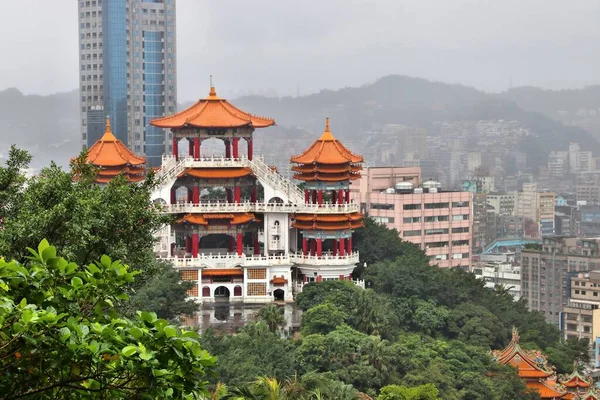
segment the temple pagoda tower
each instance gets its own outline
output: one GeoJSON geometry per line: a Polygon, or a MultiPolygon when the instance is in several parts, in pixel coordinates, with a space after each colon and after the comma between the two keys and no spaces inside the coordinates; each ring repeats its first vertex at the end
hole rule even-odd
{"type": "Polygon", "coordinates": [[[557,381],[555,370],[547,365],[547,358],[538,351],[528,351],[521,348],[519,344],[519,334],[516,328],[513,327],[512,340],[504,350],[496,350],[491,353],[496,361],[504,365],[511,365],[517,369],[519,377],[524,380],[527,388],[537,391],[542,399],[563,399],[570,395],[567,391],[564,386],[557,381]]]}
{"type": "Polygon", "coordinates": [[[146,173],[146,159],[142,157],[137,156],[131,151],[119,140],[114,136],[111,130],[110,119],[106,118],[106,131],[102,137],[88,149],[86,162],[97,166],[99,170],[96,182],[100,184],[107,184],[116,176],[123,174],[128,182],[138,182],[144,180],[146,173]]]}
{"type": "Polygon", "coordinates": [[[568,375],[559,376],[559,381],[568,391],[564,398],[571,400],[598,400],[598,395],[592,379],[579,374],[577,362],[575,362],[573,372],[568,375]]]}
{"type": "Polygon", "coordinates": [[[183,278],[199,283],[188,295],[198,301],[207,302],[226,300],[249,303],[264,303],[276,300],[293,301],[293,293],[300,291],[305,282],[322,279],[349,279],[358,259],[358,252],[352,251],[351,230],[362,226],[362,216],[357,205],[349,202],[349,181],[357,178],[362,158],[353,155],[328,133],[314,145],[321,148],[305,152],[297,169],[306,168],[297,176],[304,178],[312,192],[304,192],[293,182],[281,176],[260,157],[253,154],[253,133],[256,128],[265,128],[275,124],[274,119],[255,116],[240,110],[218,95],[212,86],[209,95],[182,112],[152,121],[151,125],[172,130],[174,154],[163,157],[161,168],[157,172],[159,186],[153,194],[153,200],[162,203],[164,212],[173,215],[173,222],[157,234],[156,252],[158,257],[169,261],[182,272],[183,278]],[[222,153],[206,157],[200,153],[203,140],[213,138],[222,140],[224,145],[222,153]],[[215,198],[216,190],[211,190],[212,197],[207,197],[209,189],[225,188],[220,198],[215,198]],[[246,155],[239,149],[242,138],[247,145],[246,155]],[[299,229],[303,232],[303,249],[299,249],[299,229]],[[179,149],[183,147],[188,147],[185,156],[179,149]],[[313,250],[308,253],[309,240],[313,250]],[[324,155],[314,158],[315,152],[324,155]]]}
{"type": "Polygon", "coordinates": [[[364,226],[362,213],[348,209],[347,212],[328,213],[322,209],[325,204],[342,209],[350,204],[349,186],[352,181],[360,178],[361,165],[363,158],[350,152],[331,134],[329,126],[329,118],[327,118],[324,133],[303,153],[291,158],[291,162],[295,164],[291,169],[297,173],[293,177],[304,182],[304,200],[306,205],[312,205],[317,212],[294,214],[292,226],[300,230],[302,238],[302,253],[305,258],[300,267],[306,281],[329,279],[350,279],[355,264],[328,265],[321,260],[329,258],[336,259],[352,254],[352,236],[353,230],[364,226]]]}

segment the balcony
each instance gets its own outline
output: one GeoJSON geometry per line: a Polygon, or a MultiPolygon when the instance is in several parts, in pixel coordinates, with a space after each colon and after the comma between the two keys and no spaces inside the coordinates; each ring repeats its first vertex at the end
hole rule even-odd
{"type": "Polygon", "coordinates": [[[202,202],[199,204],[187,203],[167,204],[163,205],[162,212],[167,214],[190,213],[229,213],[233,212],[280,213],[292,213],[337,214],[342,214],[358,212],[359,208],[358,204],[353,203],[340,205],[336,204],[325,204],[321,205],[315,204],[272,204],[244,202],[240,203],[214,202],[202,202]]]}
{"type": "Polygon", "coordinates": [[[291,254],[290,257],[291,261],[296,264],[308,265],[325,266],[344,266],[359,263],[359,253],[357,252],[350,253],[352,254],[342,256],[338,255],[325,254],[321,256],[316,256],[306,255],[306,256],[301,253],[291,254]]]}

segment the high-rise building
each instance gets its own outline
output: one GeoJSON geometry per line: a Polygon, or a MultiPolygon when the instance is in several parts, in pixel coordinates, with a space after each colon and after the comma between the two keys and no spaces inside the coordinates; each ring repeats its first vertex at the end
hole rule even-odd
{"type": "Polygon", "coordinates": [[[79,14],[81,139],[83,146],[90,147],[103,135],[105,117],[110,116],[113,129],[118,139],[135,152],[146,157],[149,166],[160,166],[162,155],[170,150],[169,132],[149,125],[150,120],[175,112],[177,104],[176,84],[176,47],[175,0],[79,0],[78,5],[79,14]]]}

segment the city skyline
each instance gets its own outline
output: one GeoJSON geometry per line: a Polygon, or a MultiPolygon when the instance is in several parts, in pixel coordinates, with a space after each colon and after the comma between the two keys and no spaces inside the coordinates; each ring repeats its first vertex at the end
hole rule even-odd
{"type": "MultiPolygon", "coordinates": [[[[307,94],[325,88],[334,89],[364,83],[392,73],[465,84],[489,91],[500,91],[512,86],[533,85],[552,89],[578,87],[599,82],[597,52],[591,51],[600,38],[593,22],[600,17],[600,6],[587,2],[571,2],[567,8],[561,3],[533,1],[525,4],[509,1],[490,5],[465,1],[450,5],[428,2],[413,2],[344,3],[294,2],[282,6],[262,2],[225,7],[214,2],[202,3],[180,0],[178,4],[179,51],[186,56],[179,59],[179,101],[193,100],[207,89],[209,75],[213,75],[220,92],[274,90],[281,95],[307,94]],[[242,36],[248,39],[242,47],[236,39],[242,36]],[[261,18],[268,18],[273,24],[263,24],[261,18]],[[379,21],[376,27],[369,21],[379,21]],[[439,60],[445,60],[441,69],[439,60]]],[[[8,36],[26,19],[34,21],[35,29],[21,30],[19,40],[3,43],[3,53],[15,61],[0,69],[0,90],[14,86],[26,93],[46,94],[74,90],[77,86],[77,42],[73,37],[76,30],[77,7],[33,0],[33,7],[12,7],[4,16],[3,33],[8,36]],[[37,54],[46,61],[46,75],[35,72],[38,67],[29,54],[37,54]]]]}

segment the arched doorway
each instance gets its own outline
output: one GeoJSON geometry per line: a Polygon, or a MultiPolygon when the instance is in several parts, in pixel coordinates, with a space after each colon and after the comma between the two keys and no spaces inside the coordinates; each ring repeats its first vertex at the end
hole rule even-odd
{"type": "Polygon", "coordinates": [[[279,197],[273,197],[267,202],[270,204],[282,204],[285,202],[279,197]]]}
{"type": "Polygon", "coordinates": [[[204,286],[202,289],[202,297],[210,297],[210,288],[208,286],[204,286]]]}
{"type": "Polygon", "coordinates": [[[238,285],[234,287],[234,297],[237,297],[242,296],[242,287],[238,285]]]}
{"type": "Polygon", "coordinates": [[[285,297],[285,291],[282,289],[275,289],[273,293],[275,302],[276,301],[284,301],[285,297]]]}
{"type": "Polygon", "coordinates": [[[214,294],[215,300],[216,298],[225,299],[229,299],[230,295],[230,291],[227,287],[223,286],[220,286],[216,288],[214,294]]]}

